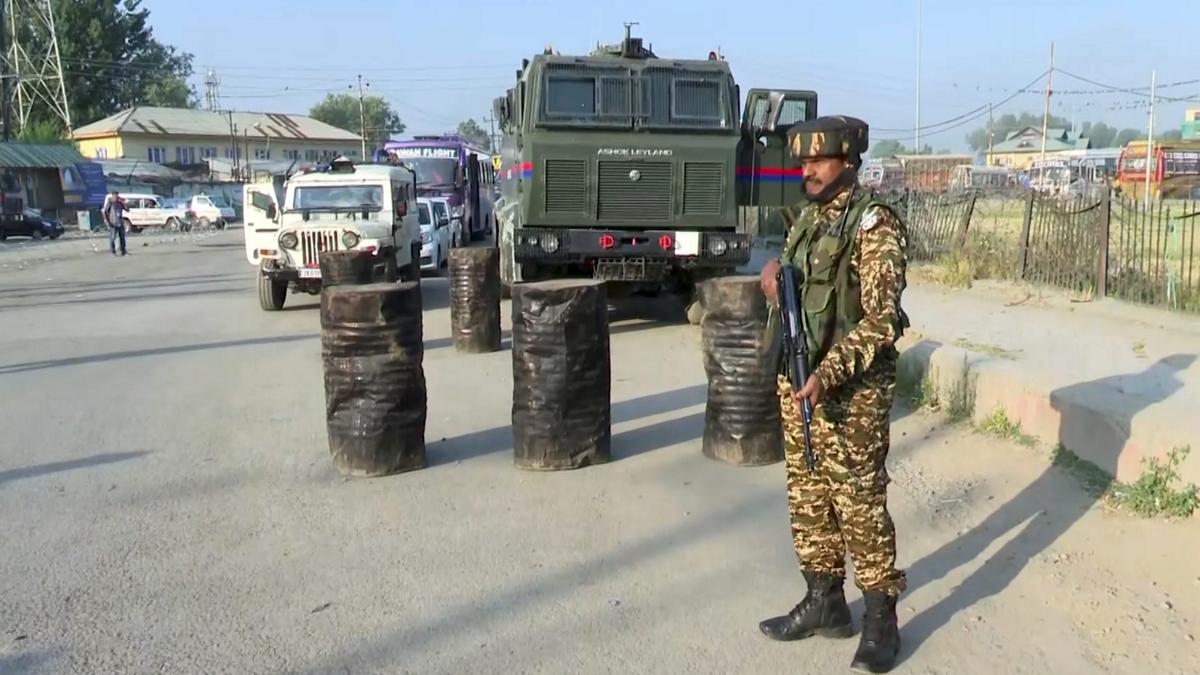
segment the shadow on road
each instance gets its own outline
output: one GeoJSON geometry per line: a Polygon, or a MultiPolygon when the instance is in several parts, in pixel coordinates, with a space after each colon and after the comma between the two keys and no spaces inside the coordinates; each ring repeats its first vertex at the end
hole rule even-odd
{"type": "MultiPolygon", "coordinates": [[[[142,451],[136,452],[106,453],[72,460],[35,465],[29,467],[0,471],[0,485],[14,481],[83,468],[124,461],[142,456],[149,453],[142,451]]],[[[1,669],[0,672],[8,672],[1,669]]]]}
{"type": "MultiPolygon", "coordinates": [[[[235,281],[236,285],[232,287],[221,287],[169,292],[82,298],[74,298],[44,302],[38,301],[0,305],[0,310],[7,309],[30,308],[53,306],[105,303],[128,303],[141,301],[169,299],[209,295],[233,293],[247,293],[252,291],[253,287],[247,283],[245,279],[235,281]]],[[[231,281],[209,282],[227,284],[231,281]]]]}
{"type": "Polygon", "coordinates": [[[631,569],[676,551],[695,548],[704,542],[743,529],[780,501],[780,491],[774,487],[752,491],[745,498],[706,518],[694,518],[668,532],[657,531],[623,544],[604,555],[591,557],[577,564],[545,570],[534,580],[497,591],[485,597],[474,596],[458,605],[445,607],[439,616],[425,621],[395,621],[387,628],[369,636],[364,635],[354,651],[315,660],[298,673],[356,672],[381,668],[393,668],[418,652],[440,653],[460,643],[464,637],[486,633],[490,625],[512,621],[513,617],[523,612],[537,612],[539,607],[552,607],[582,586],[600,584],[614,572],[631,569]]]}
{"type": "Polygon", "coordinates": [[[246,274],[216,274],[192,275],[159,278],[151,277],[144,277],[99,281],[44,284],[23,286],[0,286],[0,296],[6,299],[77,293],[130,290],[180,286],[246,279],[246,274]]]}
{"type": "MultiPolygon", "coordinates": [[[[614,461],[696,438],[703,428],[703,414],[660,423],[647,427],[647,431],[637,430],[614,435],[612,439],[612,457],[614,461]]],[[[450,438],[429,444],[428,451],[431,465],[447,464],[513,449],[512,426],[506,425],[450,438]]],[[[616,424],[683,409],[704,402],[707,389],[706,385],[697,385],[645,396],[613,404],[611,411],[612,424],[616,424]]]]}
{"type": "Polygon", "coordinates": [[[104,353],[78,357],[4,365],[0,365],[0,375],[118,360],[123,359],[221,349],[270,344],[275,344],[317,339],[319,336],[315,334],[243,339],[155,348],[104,353]]]}
{"type": "MultiPolygon", "coordinates": [[[[1093,486],[1086,492],[1073,488],[1068,482],[1077,480],[1052,465],[1017,495],[968,532],[915,563],[908,571],[910,591],[947,576],[978,558],[992,542],[1014,531],[1014,535],[946,596],[902,625],[903,659],[912,654],[937,630],[944,627],[958,613],[1005,590],[1031,560],[1050,546],[1090,509],[1108,487],[1108,483],[1093,486]]],[[[1167,398],[1183,387],[1176,373],[1188,368],[1196,359],[1196,355],[1177,355],[1164,358],[1140,372],[1103,378],[1058,389],[1051,393],[1051,403],[1062,415],[1058,441],[1064,444],[1069,430],[1083,426],[1109,426],[1115,432],[1107,435],[1092,433],[1090,437],[1107,439],[1106,447],[1089,449],[1089,456],[1102,458],[1100,467],[1110,476],[1116,473],[1117,459],[1127,440],[1131,420],[1147,406],[1167,398]],[[1146,391],[1150,381],[1167,384],[1155,397],[1145,398],[1129,395],[1122,397],[1129,404],[1121,418],[1081,415],[1071,401],[1102,391],[1109,392],[1120,389],[1146,391]]]]}

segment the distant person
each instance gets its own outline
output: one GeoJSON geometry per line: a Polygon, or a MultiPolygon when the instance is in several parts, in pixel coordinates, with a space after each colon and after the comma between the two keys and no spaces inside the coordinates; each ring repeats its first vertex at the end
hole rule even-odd
{"type": "Polygon", "coordinates": [[[126,245],[125,218],[126,204],[115,189],[106,201],[102,211],[104,220],[109,229],[110,249],[112,255],[117,256],[116,242],[119,237],[120,243],[120,256],[127,255],[126,245]]]}

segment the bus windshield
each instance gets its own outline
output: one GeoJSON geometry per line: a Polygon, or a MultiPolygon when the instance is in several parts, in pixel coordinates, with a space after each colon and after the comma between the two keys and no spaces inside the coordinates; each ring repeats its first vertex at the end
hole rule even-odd
{"type": "Polygon", "coordinates": [[[457,160],[448,158],[410,157],[401,160],[415,171],[418,185],[424,187],[452,187],[455,183],[457,160]]]}

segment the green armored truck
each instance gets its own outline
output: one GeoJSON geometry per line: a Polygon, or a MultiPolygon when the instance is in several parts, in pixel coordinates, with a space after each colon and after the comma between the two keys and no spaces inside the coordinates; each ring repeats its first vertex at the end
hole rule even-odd
{"type": "Polygon", "coordinates": [[[752,245],[741,218],[745,206],[778,206],[797,202],[803,196],[802,172],[786,151],[786,131],[792,124],[816,117],[817,99],[815,92],[750,89],[742,109],[740,92],[727,62],[716,53],[694,60],[659,58],[627,29],[620,45],[601,47],[584,56],[561,55],[550,49],[523,62],[513,87],[493,103],[503,138],[500,151],[501,205],[498,214],[502,281],[506,291],[515,283],[566,277],[588,277],[606,280],[623,289],[645,288],[690,291],[698,279],[730,273],[749,261],[752,245]]]}

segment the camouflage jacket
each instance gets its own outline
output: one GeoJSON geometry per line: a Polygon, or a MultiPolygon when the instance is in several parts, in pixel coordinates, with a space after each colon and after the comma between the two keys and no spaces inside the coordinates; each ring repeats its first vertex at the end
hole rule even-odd
{"type": "MultiPolygon", "coordinates": [[[[891,209],[880,205],[866,206],[852,235],[854,240],[844,255],[849,255],[850,278],[855,282],[859,296],[855,312],[857,321],[831,344],[813,371],[827,391],[835,390],[848,381],[862,375],[878,362],[880,355],[895,356],[894,344],[907,320],[900,307],[900,297],[906,285],[906,231],[902,222],[891,209]]],[[[828,231],[860,200],[870,196],[860,188],[844,190],[823,206],[807,201],[779,212],[788,233],[784,251],[801,256],[796,247],[798,240],[814,227],[818,236],[828,231]]],[[[793,263],[806,267],[801,260],[793,259],[793,263]]]]}

